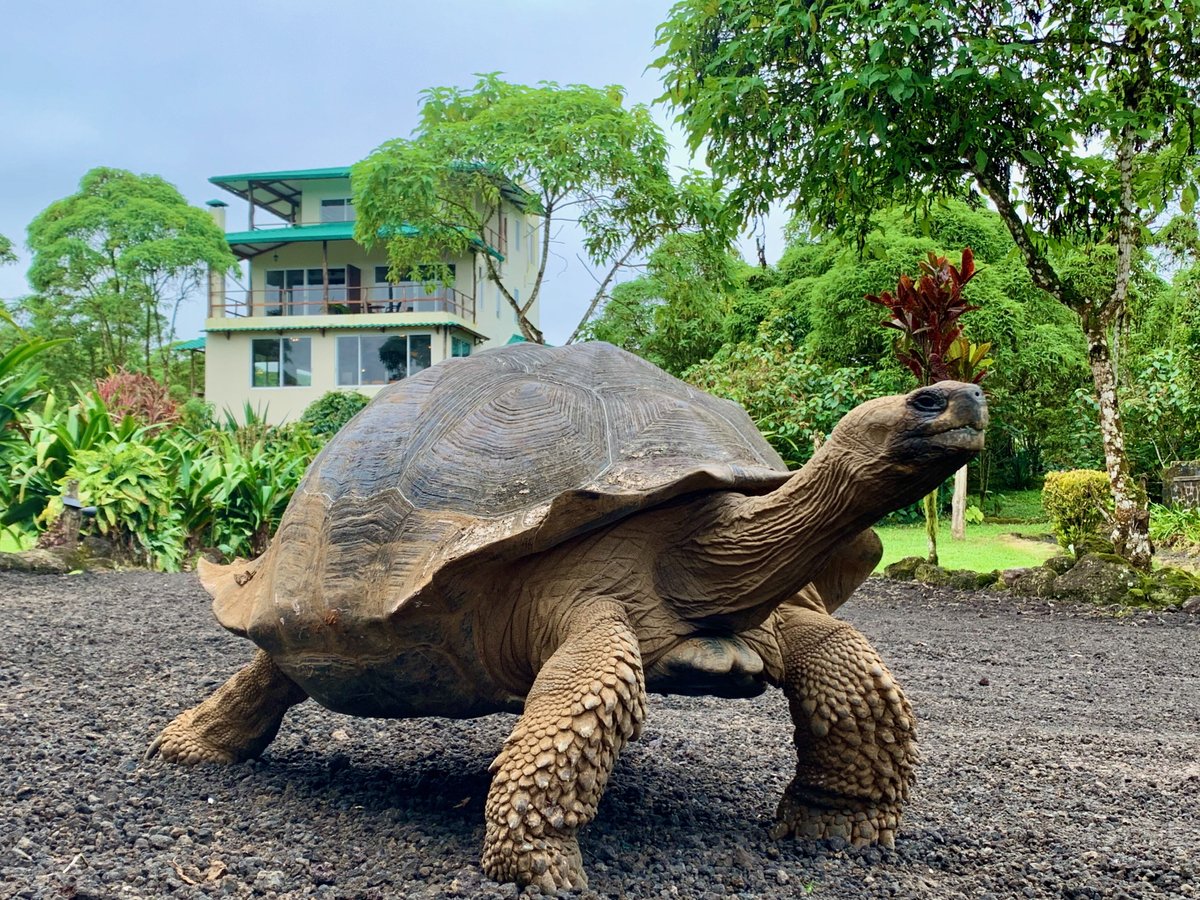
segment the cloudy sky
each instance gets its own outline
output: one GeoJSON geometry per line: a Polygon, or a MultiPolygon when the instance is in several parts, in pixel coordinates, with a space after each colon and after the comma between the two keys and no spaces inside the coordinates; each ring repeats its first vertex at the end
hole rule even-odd
{"type": "MultiPolygon", "coordinates": [[[[100,164],[164,176],[196,205],[223,193],[206,181],[215,174],[352,164],[388,138],[409,135],[415,124],[420,90],[431,85],[470,85],[478,72],[501,71],[509,81],[623,85],[631,102],[649,103],[661,92],[657,73],[644,71],[652,57],[655,28],[671,8],[669,0],[443,0],[343,0],[339,3],[308,0],[206,0],[192,4],[120,0],[110,3],[63,0],[54,4],[7,4],[4,15],[5,48],[0,57],[0,232],[22,247],[21,263],[0,269],[0,298],[26,293],[24,240],[27,224],[51,202],[74,191],[83,172],[100,164]]],[[[563,240],[550,270],[541,320],[549,341],[563,341],[584,309],[593,281],[576,259],[577,245],[563,240]]],[[[198,297],[181,318],[181,338],[201,333],[204,302],[198,297]]],[[[676,146],[675,164],[689,164],[678,131],[669,128],[669,112],[655,111],[676,146]]],[[[231,200],[229,227],[242,227],[245,209],[231,200]]],[[[782,250],[773,231],[771,256],[782,250]]]]}

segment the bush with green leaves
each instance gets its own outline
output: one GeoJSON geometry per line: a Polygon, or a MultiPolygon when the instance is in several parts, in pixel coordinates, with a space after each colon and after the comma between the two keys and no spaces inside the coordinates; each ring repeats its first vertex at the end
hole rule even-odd
{"type": "Polygon", "coordinates": [[[349,420],[368,404],[369,399],[362,394],[355,391],[329,391],[308,406],[302,415],[300,421],[306,424],[313,434],[319,436],[331,436],[341,429],[349,420]]]}
{"type": "Polygon", "coordinates": [[[1060,545],[1078,557],[1089,551],[1104,548],[1103,527],[1110,519],[1113,502],[1107,473],[1095,470],[1070,470],[1046,473],[1042,496],[1043,505],[1050,520],[1053,532],[1060,545]]]}

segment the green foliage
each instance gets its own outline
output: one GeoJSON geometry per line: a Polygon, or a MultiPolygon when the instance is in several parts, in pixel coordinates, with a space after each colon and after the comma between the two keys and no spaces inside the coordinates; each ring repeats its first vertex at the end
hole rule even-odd
{"type": "Polygon", "coordinates": [[[1050,519],[1053,531],[1060,545],[1074,553],[1077,557],[1094,548],[1104,526],[1111,518],[1112,501],[1108,476],[1105,472],[1092,470],[1053,471],[1046,474],[1042,495],[1043,505],[1050,519]]]}
{"type": "Polygon", "coordinates": [[[190,397],[179,407],[180,424],[185,430],[194,434],[210,429],[214,426],[214,405],[197,397],[190,397]]]}
{"type": "Polygon", "coordinates": [[[642,356],[675,375],[710,357],[720,348],[737,262],[727,254],[713,254],[707,240],[699,235],[682,233],[667,236],[648,256],[645,276],[617,285],[601,313],[581,330],[582,339],[607,341],[642,356]]]}
{"type": "Polygon", "coordinates": [[[753,344],[742,344],[724,349],[715,357],[688,370],[684,379],[707,391],[732,400],[742,405],[763,434],[790,467],[801,465],[813,454],[816,443],[823,441],[846,412],[871,397],[894,392],[890,389],[888,373],[865,367],[844,367],[828,369],[817,363],[806,348],[793,346],[785,341],[764,339],[753,344]]]}
{"type": "Polygon", "coordinates": [[[33,333],[44,338],[69,338],[70,342],[55,351],[51,368],[57,383],[90,383],[108,371],[126,367],[148,370],[154,362],[167,367],[167,346],[173,339],[174,314],[180,304],[200,285],[209,267],[223,273],[235,264],[221,231],[205,211],[189,206],[177,189],[156,175],[137,175],[120,169],[96,168],[84,175],[77,192],[50,205],[30,224],[28,242],[34,258],[27,277],[38,294],[17,301],[18,313],[33,333]]]}
{"type": "MultiPolygon", "coordinates": [[[[62,492],[70,482],[77,481],[80,501],[97,507],[95,522],[96,529],[134,562],[166,570],[177,570],[182,562],[184,549],[184,531],[177,518],[172,516],[173,486],[165,459],[152,442],[145,441],[145,433],[134,432],[125,440],[115,441],[93,449],[79,449],[72,455],[71,463],[57,485],[62,492]]],[[[63,509],[61,495],[50,498],[44,514],[50,522],[59,517],[63,509]]]]}
{"type": "Polygon", "coordinates": [[[829,0],[795,5],[764,0],[681,0],[657,34],[667,99],[678,108],[693,149],[707,144],[707,160],[717,175],[737,183],[732,199],[750,214],[762,213],[772,200],[794,198],[808,223],[866,235],[872,210],[893,201],[965,194],[976,179],[990,191],[1002,188],[1007,202],[1010,177],[1023,186],[1021,204],[1025,220],[1052,236],[1084,234],[1115,221],[1120,200],[1114,171],[1104,158],[1093,155],[1105,136],[1114,144],[1127,132],[1149,148],[1138,160],[1133,185],[1136,205],[1152,214],[1174,198],[1190,206],[1196,197],[1194,125],[1200,93],[1200,47],[1192,32],[1200,10],[1195,0],[1150,5],[1113,0],[1097,3],[1070,2],[1031,10],[1010,0],[985,5],[829,0]]]}
{"type": "Polygon", "coordinates": [[[11,241],[3,235],[0,235],[0,265],[8,264],[16,261],[17,258],[15,252],[13,251],[11,241]]]}
{"type": "Polygon", "coordinates": [[[723,249],[729,238],[722,228],[725,206],[710,181],[693,173],[678,184],[669,176],[666,139],[645,106],[625,107],[622,88],[546,83],[531,86],[509,83],[487,73],[472,88],[436,87],[423,92],[420,123],[413,138],[390,140],[354,167],[352,177],[357,215],[356,239],[369,246],[385,238],[393,272],[403,275],[431,261],[465,254],[477,247],[497,245],[497,219],[506,201],[542,219],[538,272],[532,292],[518,301],[500,281],[497,258],[482,253],[488,279],[497,285],[516,313],[526,339],[541,339],[526,315],[539,296],[555,223],[568,214],[582,230],[584,252],[594,264],[609,267],[609,274],[601,283],[601,295],[616,268],[632,254],[649,249],[664,233],[701,221],[723,249]]]}
{"type": "Polygon", "coordinates": [[[300,419],[309,429],[313,435],[325,437],[331,436],[341,429],[349,420],[368,404],[368,398],[356,391],[329,391],[306,408],[300,419]]]}
{"type": "Polygon", "coordinates": [[[1153,503],[1149,506],[1151,515],[1150,535],[1157,545],[1191,551],[1200,548],[1200,508],[1169,506],[1153,503]]]}

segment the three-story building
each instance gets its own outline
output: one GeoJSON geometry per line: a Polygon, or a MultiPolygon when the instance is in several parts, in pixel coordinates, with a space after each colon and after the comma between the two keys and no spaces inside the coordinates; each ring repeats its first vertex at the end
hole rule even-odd
{"type": "MultiPolygon", "coordinates": [[[[219,411],[228,411],[240,420],[247,404],[269,422],[294,421],[310,403],[330,390],[356,390],[370,396],[384,386],[453,356],[465,356],[477,349],[507,343],[520,333],[515,312],[487,273],[481,254],[492,255],[504,284],[518,302],[528,297],[536,275],[539,237],[535,221],[520,206],[521,191],[510,185],[483,241],[461,257],[428,261],[450,279],[410,280],[390,281],[385,241],[378,241],[370,251],[353,239],[354,217],[349,167],[216,176],[209,181],[248,202],[247,230],[226,232],[231,251],[247,264],[242,283],[216,276],[210,279],[206,340],[205,396],[219,411]]],[[[225,228],[225,203],[210,201],[216,219],[225,228]]],[[[409,226],[396,222],[388,237],[403,236],[409,226]]],[[[537,304],[527,314],[536,327],[537,304]]]]}

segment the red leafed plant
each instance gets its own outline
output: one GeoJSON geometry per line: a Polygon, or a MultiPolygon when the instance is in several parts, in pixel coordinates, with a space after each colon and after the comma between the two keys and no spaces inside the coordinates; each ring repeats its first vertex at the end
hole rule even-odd
{"type": "Polygon", "coordinates": [[[168,389],[149,376],[141,373],[131,372],[121,368],[96,382],[95,391],[104,402],[113,421],[119,421],[128,415],[141,424],[158,424],[178,421],[180,417],[178,405],[169,395],[168,389]]]}
{"type": "Polygon", "coordinates": [[[892,317],[881,324],[900,332],[895,349],[896,358],[913,372],[922,385],[954,378],[977,383],[984,377],[987,360],[983,359],[991,345],[968,345],[957,320],[965,313],[977,309],[962,298],[962,288],[975,274],[972,250],[964,248],[960,269],[932,252],[919,264],[920,274],[916,283],[908,276],[900,276],[895,295],[888,290],[879,295],[866,295],[866,299],[887,308],[892,317]]]}

